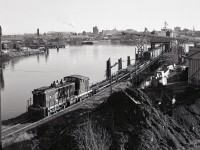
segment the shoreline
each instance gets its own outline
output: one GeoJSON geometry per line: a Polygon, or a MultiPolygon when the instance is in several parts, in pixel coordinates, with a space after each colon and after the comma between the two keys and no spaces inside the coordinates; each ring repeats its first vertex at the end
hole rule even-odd
{"type": "Polygon", "coordinates": [[[1,57],[0,58],[1,63],[2,62],[7,61],[13,58],[18,57],[26,56],[40,54],[44,53],[44,52],[37,49],[30,49],[32,50],[17,51],[13,50],[9,50],[9,52],[7,53],[2,53],[1,57]]]}

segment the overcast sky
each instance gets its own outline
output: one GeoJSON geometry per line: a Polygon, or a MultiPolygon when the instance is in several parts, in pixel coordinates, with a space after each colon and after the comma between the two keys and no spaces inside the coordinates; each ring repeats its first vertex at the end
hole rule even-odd
{"type": "Polygon", "coordinates": [[[92,26],[98,26],[99,30],[108,29],[114,29],[115,27],[120,30],[125,29],[135,29],[142,32],[146,26],[150,31],[154,29],[159,30],[164,26],[164,22],[166,21],[171,29],[177,26],[184,28],[192,29],[194,25],[196,30],[200,30],[200,0],[0,0],[0,24],[3,29],[3,34],[11,34],[32,33],[36,32],[36,28],[40,28],[40,34],[49,31],[70,31],[81,32],[85,30],[86,32],[92,31],[92,26]]]}

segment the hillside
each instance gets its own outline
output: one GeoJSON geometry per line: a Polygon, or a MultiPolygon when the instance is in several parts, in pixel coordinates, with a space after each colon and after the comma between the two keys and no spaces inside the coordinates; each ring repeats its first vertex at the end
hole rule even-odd
{"type": "MultiPolygon", "coordinates": [[[[111,143],[109,150],[148,150],[146,149],[152,150],[185,149],[196,150],[200,148],[200,100],[197,99],[186,105],[182,104],[173,108],[170,114],[164,112],[154,103],[155,99],[150,99],[143,91],[130,87],[121,89],[116,90],[113,94],[107,98],[107,95],[101,96],[98,103],[89,102],[84,106],[88,107],[81,108],[55,120],[47,124],[41,126],[34,130],[30,131],[31,133],[37,135],[31,140],[27,140],[32,147],[32,149],[51,150],[73,150],[78,149],[77,140],[74,135],[75,131],[79,131],[80,127],[85,127],[88,117],[96,127],[99,125],[104,129],[105,129],[110,138],[108,139],[111,143]]],[[[15,145],[13,145],[6,147],[8,149],[15,145]]],[[[14,144],[19,145],[22,141],[14,144]]]]}

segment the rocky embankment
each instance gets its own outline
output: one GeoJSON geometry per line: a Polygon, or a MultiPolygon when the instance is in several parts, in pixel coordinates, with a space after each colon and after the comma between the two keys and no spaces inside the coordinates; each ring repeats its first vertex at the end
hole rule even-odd
{"type": "Polygon", "coordinates": [[[128,87],[117,91],[107,98],[103,96],[101,98],[101,103],[91,108],[92,101],[88,106],[72,112],[49,123],[41,126],[31,131],[30,133],[35,134],[34,138],[7,146],[7,149],[19,146],[20,145],[28,145],[32,147],[32,149],[43,150],[51,149],[52,150],[73,150],[78,149],[80,143],[80,139],[75,138],[74,134],[83,126],[88,125],[84,122],[90,118],[94,124],[99,124],[102,128],[106,130],[109,137],[107,142],[110,142],[109,150],[166,150],[177,149],[184,150],[182,149],[196,150],[200,148],[200,100],[196,100],[189,104],[185,105],[183,104],[172,109],[171,115],[162,112],[154,103],[154,99],[150,99],[144,92],[136,88],[128,87]]]}

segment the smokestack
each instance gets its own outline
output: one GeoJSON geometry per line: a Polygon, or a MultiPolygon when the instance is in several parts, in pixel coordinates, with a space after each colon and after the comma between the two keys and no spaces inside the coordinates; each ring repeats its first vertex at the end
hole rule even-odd
{"type": "Polygon", "coordinates": [[[37,36],[39,37],[40,36],[39,29],[38,27],[37,29],[37,36]]]}

